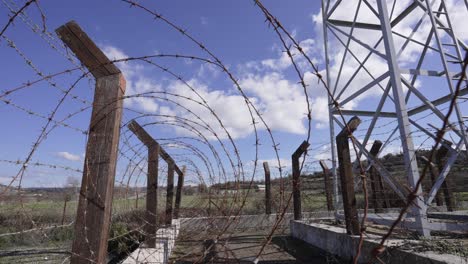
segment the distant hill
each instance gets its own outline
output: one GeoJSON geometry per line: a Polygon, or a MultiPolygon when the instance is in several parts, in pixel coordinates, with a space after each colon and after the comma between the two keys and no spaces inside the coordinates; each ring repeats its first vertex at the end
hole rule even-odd
{"type": "MultiPolygon", "coordinates": [[[[448,176],[450,181],[451,188],[454,188],[455,191],[466,191],[468,188],[468,165],[467,152],[465,151],[459,155],[448,176]]],[[[388,154],[378,159],[390,173],[404,185],[407,185],[406,170],[403,158],[403,154],[399,153],[400,154],[388,154]]],[[[313,173],[301,175],[301,190],[323,190],[324,186],[323,179],[323,174],[320,170],[313,173]]],[[[422,156],[428,156],[430,151],[428,150],[417,150],[418,162],[421,171],[424,166],[418,158],[422,156]]],[[[238,185],[232,181],[226,183],[216,184],[212,187],[219,188],[231,188],[238,185]]],[[[292,181],[291,175],[283,176],[283,185],[286,189],[290,189],[292,181]]],[[[432,186],[430,179],[429,172],[423,183],[424,188],[432,186]]],[[[280,186],[281,182],[280,178],[271,179],[271,184],[273,187],[280,186]]],[[[259,184],[264,184],[263,179],[258,181],[254,181],[252,186],[255,186],[259,184]]],[[[248,186],[250,182],[240,182],[239,186],[248,186]]],[[[366,167],[367,163],[367,159],[362,159],[363,166],[366,167]]],[[[359,187],[356,191],[362,191],[359,187]]]]}

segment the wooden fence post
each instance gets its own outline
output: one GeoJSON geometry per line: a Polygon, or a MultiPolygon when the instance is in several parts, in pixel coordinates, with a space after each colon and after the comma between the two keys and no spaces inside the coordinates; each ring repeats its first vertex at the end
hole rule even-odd
{"type": "Polygon", "coordinates": [[[340,174],[343,203],[345,218],[347,233],[352,235],[356,235],[360,233],[360,228],[357,209],[356,206],[356,201],[354,189],[354,182],[353,169],[350,156],[350,151],[348,139],[357,128],[362,121],[356,116],[354,116],[336,137],[338,161],[339,161],[339,174],[340,174]]]}
{"type": "Polygon", "coordinates": [[[66,218],[66,214],[67,202],[68,202],[72,199],[71,198],[70,194],[65,194],[64,199],[64,203],[62,216],[61,225],[65,225],[64,224],[66,218]]]}
{"type": "MultiPolygon", "coordinates": [[[[441,186],[442,190],[444,194],[445,202],[447,209],[447,211],[454,211],[455,206],[452,194],[452,192],[449,187],[450,183],[450,178],[448,177],[447,176],[441,186]]],[[[437,162],[438,173],[437,175],[442,171],[446,160],[446,157],[449,151],[449,148],[445,146],[441,146],[437,151],[435,156],[436,164],[437,162]]]]}
{"type": "Polygon", "coordinates": [[[332,192],[332,185],[330,177],[331,173],[329,169],[324,160],[320,160],[319,163],[322,168],[324,176],[324,184],[326,196],[327,204],[327,210],[330,211],[334,211],[333,199],[332,192]]]}
{"type": "Polygon", "coordinates": [[[159,162],[159,156],[160,148],[159,144],[154,144],[148,147],[148,158],[147,181],[146,208],[145,238],[148,247],[152,248],[156,247],[157,217],[158,186],[159,162]]]}
{"type": "Polygon", "coordinates": [[[265,175],[265,213],[269,215],[270,213],[271,215],[271,188],[270,175],[270,171],[269,167],[268,162],[263,162],[263,166],[265,175]]]}
{"type": "Polygon", "coordinates": [[[169,162],[168,165],[167,183],[166,200],[166,209],[165,214],[166,212],[165,220],[165,224],[168,225],[172,225],[173,201],[174,177],[175,165],[173,162],[169,162]]]}
{"type": "MultiPolygon", "coordinates": [[[[168,167],[167,174],[167,181],[166,204],[166,214],[165,225],[172,225],[172,207],[174,192],[174,170],[179,176],[179,182],[181,179],[183,183],[183,176],[184,172],[176,165],[174,159],[159,145],[157,141],[153,138],[133,119],[127,127],[149,148],[154,145],[158,145],[158,154],[163,160],[167,162],[168,167]]],[[[157,197],[155,201],[157,202],[157,197]]],[[[157,185],[156,188],[157,191],[157,185]]],[[[154,194],[157,195],[157,193],[154,194]]],[[[153,222],[156,223],[156,221],[153,222]]]]}
{"type": "MultiPolygon", "coordinates": [[[[377,172],[379,171],[375,170],[376,175],[378,175],[377,180],[378,178],[379,189],[381,190],[381,194],[383,201],[383,208],[391,208],[391,205],[388,192],[384,186],[384,182],[382,176],[377,172]]],[[[375,169],[375,167],[372,168],[375,169]]]]}
{"type": "Polygon", "coordinates": [[[85,157],[83,175],[75,224],[75,233],[72,248],[71,263],[106,263],[108,240],[117,156],[119,141],[122,110],[122,98],[125,92],[126,85],[125,80],[120,70],[112,63],[79,26],[76,22],[72,21],[60,27],[56,31],[61,40],[65,43],[96,79],[94,98],[85,157]]]}
{"type": "MultiPolygon", "coordinates": [[[[372,166],[369,171],[370,177],[370,181],[372,192],[372,198],[374,210],[375,213],[382,213],[385,206],[384,203],[385,200],[382,180],[378,172],[374,166],[372,166]]],[[[379,152],[383,144],[380,140],[376,140],[373,144],[369,153],[376,159],[379,152]]]]}
{"type": "Polygon", "coordinates": [[[178,175],[178,181],[177,185],[175,202],[174,215],[174,219],[178,219],[179,217],[179,213],[181,201],[182,192],[183,188],[184,179],[186,171],[186,167],[184,165],[182,168],[182,174],[178,175]]]}
{"type": "MultiPolygon", "coordinates": [[[[420,158],[422,162],[429,166],[430,176],[432,185],[434,185],[436,181],[439,174],[439,171],[436,165],[427,158],[427,157],[424,156],[420,157],[420,158]]],[[[441,190],[439,189],[435,197],[436,205],[439,206],[443,206],[443,204],[441,194],[441,190]]]]}
{"type": "Polygon", "coordinates": [[[300,170],[299,157],[306,152],[308,147],[309,147],[309,143],[307,141],[303,141],[301,145],[298,148],[292,155],[292,177],[293,197],[294,215],[294,219],[297,220],[301,220],[302,218],[301,198],[300,181],[300,170]]]}
{"type": "Polygon", "coordinates": [[[133,119],[128,125],[129,130],[133,132],[142,143],[147,147],[148,151],[147,187],[146,200],[145,223],[144,227],[145,235],[145,241],[148,247],[154,248],[156,245],[157,217],[158,184],[159,166],[159,158],[161,151],[160,145],[133,119]]]}
{"type": "Polygon", "coordinates": [[[139,198],[138,189],[136,186],[136,196],[135,205],[135,209],[138,209],[138,202],[139,198]]]}

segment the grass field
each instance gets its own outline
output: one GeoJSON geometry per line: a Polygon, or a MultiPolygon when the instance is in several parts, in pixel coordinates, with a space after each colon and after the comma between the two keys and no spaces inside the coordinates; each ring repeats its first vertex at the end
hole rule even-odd
{"type": "MultiPolygon", "coordinates": [[[[25,214],[33,217],[50,216],[46,219],[55,220],[50,223],[56,224],[60,222],[63,215],[64,201],[43,200],[42,201],[22,203],[15,202],[0,204],[0,219],[5,221],[8,216],[25,214]]],[[[227,209],[231,207],[239,208],[243,198],[235,200],[232,196],[214,195],[210,197],[207,195],[187,195],[182,197],[181,207],[183,212],[184,209],[209,209],[211,200],[211,208],[218,208],[227,209]]],[[[121,199],[114,199],[112,206],[113,215],[122,214],[137,209],[143,209],[146,205],[145,197],[140,197],[137,202],[135,198],[121,199]]],[[[256,213],[260,213],[264,212],[264,193],[251,193],[247,198],[243,209],[245,212],[256,213]]],[[[326,208],[326,196],[319,194],[308,195],[307,193],[303,193],[302,198],[303,207],[311,210],[326,208]]],[[[73,200],[66,203],[65,217],[68,219],[76,214],[77,202],[73,200]]],[[[166,202],[166,195],[158,195],[158,210],[164,210],[166,202]]]]}
{"type": "MultiPolygon", "coordinates": [[[[36,202],[29,202],[21,204],[16,202],[0,205],[0,264],[6,258],[1,256],[19,249],[29,250],[37,248],[52,248],[58,250],[69,250],[73,235],[73,223],[76,213],[77,201],[67,201],[65,216],[63,213],[64,201],[43,200],[36,202]],[[64,226],[61,225],[64,216],[64,226]]],[[[220,195],[212,196],[204,195],[187,195],[182,197],[180,217],[197,217],[236,214],[242,203],[242,199],[234,199],[232,195],[226,196],[220,195]]],[[[144,218],[145,198],[141,196],[138,201],[134,198],[114,199],[112,212],[113,222],[110,239],[128,233],[136,227],[141,227],[144,218]]],[[[302,191],[302,211],[307,212],[322,211],[326,210],[326,195],[302,191]]],[[[263,214],[265,209],[264,193],[258,192],[252,192],[248,196],[240,214],[263,214]]],[[[468,198],[468,191],[454,194],[459,205],[464,205],[458,209],[466,209],[468,198]]],[[[159,221],[163,222],[166,199],[162,193],[158,198],[159,221]]],[[[363,194],[357,194],[358,205],[362,204],[363,194]]],[[[273,203],[273,212],[277,211],[278,203],[273,203]]],[[[117,242],[115,246],[118,250],[122,245],[117,242]]],[[[51,254],[59,259],[63,256],[51,254]]],[[[287,209],[292,212],[292,204],[287,209]]]]}

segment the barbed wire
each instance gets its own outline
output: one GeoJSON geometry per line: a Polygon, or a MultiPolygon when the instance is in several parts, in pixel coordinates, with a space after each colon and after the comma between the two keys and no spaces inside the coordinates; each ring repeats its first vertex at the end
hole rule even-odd
{"type": "MultiPolygon", "coordinates": [[[[110,253],[120,252],[130,256],[134,248],[120,245],[126,241],[139,246],[143,241],[141,237],[155,236],[146,232],[145,226],[150,225],[145,216],[146,179],[149,159],[148,150],[127,127],[131,121],[136,121],[151,132],[157,131],[155,139],[170,155],[177,165],[186,165],[186,185],[181,191],[197,193],[181,206],[181,215],[187,219],[204,219],[206,227],[204,240],[210,240],[203,249],[203,253],[194,259],[195,263],[206,262],[208,256],[222,247],[226,256],[235,252],[227,246],[237,233],[246,230],[242,218],[246,213],[264,214],[263,198],[255,192],[264,181],[258,170],[264,148],[274,152],[274,202],[275,219],[266,226],[258,225],[249,229],[267,228],[255,254],[257,262],[283,227],[291,212],[292,191],[291,170],[280,157],[279,143],[258,105],[245,91],[235,73],[199,40],[168,17],[134,0],[122,0],[121,2],[167,26],[203,52],[206,57],[184,54],[162,53],[113,59],[110,63],[115,65],[140,64],[147,66],[183,86],[189,92],[183,94],[153,86],[142,92],[135,91],[118,99],[123,103],[123,119],[120,125],[117,174],[113,206],[111,234],[107,242],[119,244],[110,253]],[[189,60],[209,66],[220,72],[242,98],[254,143],[255,150],[248,155],[252,160],[247,161],[240,151],[245,143],[237,139],[228,122],[209,99],[189,79],[182,76],[177,69],[162,65],[162,59],[174,61],[189,60]],[[131,103],[141,99],[148,100],[178,111],[156,112],[141,110],[131,103]],[[262,141],[263,130],[266,136],[268,144],[262,141]],[[175,133],[160,133],[160,131],[175,131],[175,133]],[[219,217],[225,217],[226,221],[219,222],[219,217]],[[125,228],[118,225],[125,222],[125,228]]],[[[71,119],[89,112],[93,102],[74,89],[86,78],[91,86],[94,81],[90,74],[93,69],[85,69],[54,34],[48,31],[46,15],[37,0],[28,0],[21,6],[13,1],[1,0],[11,14],[0,34],[7,45],[35,75],[34,79],[13,87],[1,87],[0,100],[12,111],[21,112],[44,123],[24,158],[1,158],[0,162],[18,170],[0,191],[0,212],[10,209],[2,204],[20,204],[14,210],[21,225],[16,226],[9,225],[0,238],[32,236],[43,237],[58,249],[65,246],[54,240],[55,232],[69,232],[73,226],[78,197],[85,195],[86,189],[78,190],[78,186],[67,186],[67,190],[48,195],[53,207],[50,221],[41,219],[43,211],[35,211],[28,199],[41,200],[23,182],[29,167],[41,167],[60,172],[82,173],[92,166],[89,160],[80,160],[84,168],[78,169],[71,165],[54,164],[46,160],[34,161],[39,148],[59,126],[78,133],[83,147],[89,137],[89,128],[81,128],[73,123],[71,119]],[[21,49],[19,44],[7,36],[8,30],[19,19],[51,49],[72,64],[71,68],[53,73],[46,73],[21,49]],[[40,84],[60,92],[59,98],[51,105],[52,111],[45,114],[21,103],[13,95],[26,94],[40,84]],[[36,22],[26,11],[33,4],[37,7],[40,22],[36,22]],[[80,105],[76,110],[63,110],[68,99],[80,105]],[[70,85],[60,85],[61,77],[74,80],[70,85]],[[11,197],[19,197],[17,201],[10,201],[11,197]],[[64,112],[65,117],[57,117],[64,112]]],[[[300,170],[305,211],[327,211],[323,174],[319,164],[321,160],[331,161],[331,142],[313,137],[312,128],[313,115],[311,99],[315,96],[304,78],[307,72],[317,77],[317,85],[326,92],[331,104],[337,109],[339,120],[350,134],[357,177],[355,188],[362,211],[359,238],[354,261],[358,261],[363,242],[368,230],[368,210],[374,209],[371,186],[377,182],[367,178],[372,161],[363,159],[359,144],[366,148],[371,145],[370,139],[386,139],[380,153],[387,152],[398,157],[389,147],[398,147],[403,138],[395,133],[398,128],[397,118],[379,123],[371,118],[362,120],[360,128],[351,133],[338,100],[342,94],[335,95],[311,56],[297,39],[261,1],[253,0],[254,4],[261,12],[290,62],[305,100],[307,130],[305,138],[310,144],[301,161],[300,170]]],[[[411,189],[403,178],[409,168],[403,163],[392,167],[392,174],[400,176],[401,184],[408,189],[408,199],[404,201],[389,188],[383,190],[391,204],[396,204],[402,209],[373,253],[376,259],[385,249],[384,244],[404,219],[404,214],[417,198],[417,191],[423,180],[429,181],[426,176],[429,164],[426,164],[415,188],[411,189]]],[[[453,100],[445,106],[437,108],[440,112],[447,111],[441,130],[421,125],[427,132],[417,130],[407,135],[418,141],[417,153],[428,153],[430,161],[445,135],[453,135],[445,130],[451,126],[449,119],[455,103],[467,103],[453,100]],[[432,138],[428,132],[437,135],[432,138]]],[[[163,189],[169,169],[164,166],[164,160],[160,157],[158,207],[166,202],[163,189]]],[[[438,118],[434,112],[410,117],[414,123],[438,118]]],[[[67,249],[61,261],[66,262],[74,253],[67,249]]],[[[103,205],[103,197],[97,196],[92,202],[103,205]]],[[[36,246],[42,245],[42,239],[33,239],[36,246]]],[[[165,219],[165,214],[158,212],[158,219],[165,219]]],[[[191,235],[182,233],[179,241],[191,235]]],[[[50,250],[45,249],[34,253],[39,255],[50,250]]],[[[352,51],[348,52],[353,58],[360,61],[352,51]]],[[[88,247],[90,243],[87,232],[85,239],[88,247]]],[[[375,79],[366,67],[362,69],[375,79]]],[[[461,89],[460,80],[455,96],[461,89]]],[[[98,188],[94,184],[85,188],[98,188]]],[[[157,227],[164,227],[162,220],[157,227]]],[[[454,165],[462,170],[464,166],[454,165]]],[[[367,61],[369,54],[361,64],[367,61]]]]}

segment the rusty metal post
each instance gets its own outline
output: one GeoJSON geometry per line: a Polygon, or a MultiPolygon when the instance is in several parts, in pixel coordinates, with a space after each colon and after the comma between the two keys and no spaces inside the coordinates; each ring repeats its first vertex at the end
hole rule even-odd
{"type": "Polygon", "coordinates": [[[306,152],[308,147],[309,147],[309,143],[307,141],[303,141],[301,145],[298,148],[292,155],[292,175],[293,199],[294,215],[294,219],[297,220],[301,220],[302,218],[301,198],[300,179],[300,169],[299,158],[306,152]]]}
{"type": "Polygon", "coordinates": [[[319,163],[322,168],[324,176],[324,185],[326,195],[327,205],[327,210],[330,211],[334,211],[332,188],[332,184],[330,176],[331,176],[331,173],[329,169],[324,160],[320,160],[319,163]]]}
{"type": "Polygon", "coordinates": [[[169,162],[168,165],[167,184],[166,199],[165,224],[167,225],[171,225],[172,223],[173,211],[173,207],[174,177],[175,165],[173,162],[169,162]]]}
{"type": "Polygon", "coordinates": [[[186,169],[186,168],[184,165],[182,168],[182,174],[178,175],[178,181],[177,185],[175,202],[174,213],[174,219],[178,219],[179,217],[179,212],[180,208],[181,200],[182,193],[184,180],[186,169]]]}
{"type": "Polygon", "coordinates": [[[271,215],[271,188],[270,175],[270,171],[269,167],[268,162],[263,162],[263,166],[265,175],[265,213],[269,215],[270,213],[271,215]]]}
{"type": "Polygon", "coordinates": [[[353,169],[350,156],[349,138],[362,121],[356,116],[354,116],[336,137],[339,166],[339,171],[341,182],[344,212],[345,216],[346,228],[348,234],[357,235],[360,233],[360,228],[357,209],[356,206],[356,201],[354,189],[354,182],[353,169]]]}
{"type": "Polygon", "coordinates": [[[72,247],[71,263],[106,263],[108,240],[117,156],[119,142],[122,111],[122,98],[125,92],[126,82],[121,72],[103,53],[79,26],[76,22],[71,21],[55,30],[60,38],[89,70],[96,79],[94,98],[85,157],[83,175],[75,224],[75,234],[72,247]]]}

